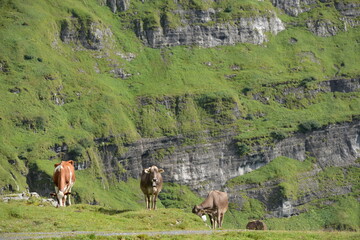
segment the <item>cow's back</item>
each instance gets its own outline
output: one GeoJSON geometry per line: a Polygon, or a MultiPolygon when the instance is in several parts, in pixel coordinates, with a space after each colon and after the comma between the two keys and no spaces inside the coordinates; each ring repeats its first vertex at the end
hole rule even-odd
{"type": "Polygon", "coordinates": [[[63,161],[59,164],[56,164],[53,176],[53,179],[55,186],[59,188],[59,190],[64,190],[68,184],[74,184],[76,179],[75,173],[75,169],[73,165],[73,161],[71,160],[67,162],[63,161]]]}
{"type": "Polygon", "coordinates": [[[209,194],[210,199],[213,201],[213,205],[217,207],[216,208],[222,211],[222,212],[226,212],[228,208],[228,196],[226,192],[223,192],[215,190],[213,192],[212,190],[209,194]]]}

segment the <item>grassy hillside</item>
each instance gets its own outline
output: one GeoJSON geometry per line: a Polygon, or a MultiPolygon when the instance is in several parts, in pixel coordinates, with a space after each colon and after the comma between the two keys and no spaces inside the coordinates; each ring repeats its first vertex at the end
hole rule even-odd
{"type": "MultiPolygon", "coordinates": [[[[60,161],[61,155],[54,150],[65,143],[68,148],[67,155],[79,163],[90,162],[91,168],[79,171],[75,198],[77,202],[88,203],[94,202],[109,207],[138,210],[142,207],[142,197],[136,180],[122,181],[105,173],[98,148],[102,143],[93,142],[98,138],[108,138],[119,146],[119,153],[126,151],[124,145],[145,137],[174,136],[181,133],[189,139],[189,145],[208,130],[215,135],[228,128],[238,132],[239,147],[246,153],[250,139],[268,139],[274,136],[284,137],[298,130],[304,119],[315,122],[319,126],[337,122],[350,121],[360,113],[360,93],[325,93],[299,98],[294,95],[283,95],[284,88],[304,86],[308,89],[317,89],[319,82],[340,78],[349,79],[359,76],[360,29],[356,27],[343,31],[332,37],[317,37],[305,27],[307,19],[325,18],[338,20],[338,14],[335,10],[327,11],[324,5],[298,17],[289,17],[274,8],[269,1],[255,2],[222,1],[213,5],[207,1],[180,1],[184,8],[206,9],[210,7],[226,9],[219,18],[224,21],[249,14],[262,13],[270,9],[277,12],[282,20],[287,23],[287,28],[262,45],[240,44],[207,49],[194,46],[182,46],[160,49],[152,49],[144,46],[132,30],[133,20],[140,18],[158,26],[160,13],[155,10],[159,8],[164,12],[175,8],[173,1],[146,1],[145,5],[138,0],[132,0],[130,11],[114,15],[102,0],[73,1],[69,0],[53,1],[0,0],[0,193],[26,190],[29,180],[26,176],[34,169],[45,176],[38,181],[43,184],[49,184],[54,163],[60,161]],[[66,27],[79,36],[77,40],[66,41],[60,36],[66,27]],[[99,46],[95,39],[90,39],[92,28],[97,28],[102,34],[99,46]],[[287,99],[286,105],[276,101],[275,94],[287,99]],[[254,100],[255,95],[262,95],[267,101],[254,100]],[[116,70],[127,76],[122,78],[116,75],[116,70]],[[166,100],[174,105],[166,106],[166,100]]],[[[179,201],[182,186],[174,186],[174,190],[169,187],[169,192],[162,195],[162,205],[169,207],[188,208],[200,199],[192,195],[187,203],[179,201]]],[[[174,28],[179,24],[177,16],[170,16],[174,28]]],[[[123,170],[121,164],[117,167],[119,172],[123,170]]]]}
{"type": "MultiPolygon", "coordinates": [[[[323,228],[329,229],[358,231],[360,226],[360,205],[358,201],[360,173],[357,167],[330,167],[326,168],[314,175],[309,174],[314,168],[315,159],[309,158],[302,162],[284,157],[280,157],[275,159],[267,165],[250,173],[232,179],[227,182],[227,187],[231,188],[237,185],[247,184],[251,184],[252,188],[247,191],[252,192],[266,185],[270,181],[280,182],[273,185],[281,188],[281,199],[294,200],[307,197],[311,191],[310,183],[314,183],[318,185],[317,194],[319,194],[327,189],[353,184],[353,191],[349,194],[342,194],[330,196],[326,198],[322,197],[315,198],[300,207],[303,214],[286,218],[269,218],[265,220],[270,229],[285,230],[315,230],[323,228]]],[[[259,219],[266,218],[266,206],[258,200],[249,197],[246,190],[237,191],[237,195],[245,199],[243,206],[239,206],[233,205],[231,213],[237,215],[235,218],[241,225],[245,225],[248,219],[259,219]],[[234,211],[241,208],[240,212],[234,211]]]]}

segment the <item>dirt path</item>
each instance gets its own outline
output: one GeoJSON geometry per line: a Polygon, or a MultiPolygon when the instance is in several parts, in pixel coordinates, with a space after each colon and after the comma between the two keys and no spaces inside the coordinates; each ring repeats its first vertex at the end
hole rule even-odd
{"type": "Polygon", "coordinates": [[[59,232],[47,232],[25,233],[0,233],[0,240],[25,239],[34,239],[51,238],[70,237],[74,237],[78,235],[85,235],[108,236],[129,236],[146,235],[150,236],[159,235],[177,235],[200,234],[210,234],[214,232],[242,231],[245,230],[180,230],[176,231],[168,231],[146,232],[107,232],[85,231],[59,232]]]}

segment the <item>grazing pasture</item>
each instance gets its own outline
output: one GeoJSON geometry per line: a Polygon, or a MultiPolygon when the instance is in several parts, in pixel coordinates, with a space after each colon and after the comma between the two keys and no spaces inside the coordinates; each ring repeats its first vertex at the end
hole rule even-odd
{"type": "MultiPolygon", "coordinates": [[[[256,231],[245,230],[245,225],[239,229],[228,229],[224,228],[216,231],[210,230],[209,225],[204,224],[200,218],[193,214],[184,210],[178,209],[169,209],[161,208],[156,211],[139,210],[116,209],[99,206],[77,204],[64,208],[55,208],[49,204],[31,201],[11,201],[7,203],[0,202],[0,239],[19,236],[38,236],[32,232],[36,232],[60,234],[56,236],[65,236],[60,239],[173,239],[240,239],[249,240],[253,239],[276,240],[280,239],[309,240],[354,240],[360,238],[360,232],[339,231],[290,231],[278,230],[256,231]],[[80,235],[75,235],[78,231],[80,235]]],[[[58,239],[51,234],[45,239],[58,239]]]]}

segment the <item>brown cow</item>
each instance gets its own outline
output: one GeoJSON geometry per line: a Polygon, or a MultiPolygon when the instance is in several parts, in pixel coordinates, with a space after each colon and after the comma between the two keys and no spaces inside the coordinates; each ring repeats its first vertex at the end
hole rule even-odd
{"type": "Polygon", "coordinates": [[[162,190],[163,180],[161,175],[164,171],[163,169],[159,169],[155,166],[154,166],[144,169],[143,169],[141,177],[140,186],[140,187],[145,196],[146,208],[149,209],[156,209],[156,205],[157,197],[161,190],[162,190]]]}
{"type": "Polygon", "coordinates": [[[224,218],[224,215],[228,208],[228,197],[226,192],[222,192],[215,190],[210,192],[205,200],[199,205],[194,207],[192,211],[194,213],[201,217],[203,217],[203,220],[206,221],[206,214],[208,214],[213,229],[217,228],[216,224],[218,227],[222,227],[223,222],[224,218]]]}
{"type": "Polygon", "coordinates": [[[55,194],[54,194],[58,202],[58,206],[62,207],[66,205],[66,201],[68,196],[68,204],[70,207],[71,203],[70,197],[71,191],[76,179],[75,176],[74,161],[70,160],[71,161],[63,161],[54,165],[55,169],[54,172],[53,179],[55,186],[55,194]]]}
{"type": "Polygon", "coordinates": [[[246,229],[253,230],[267,230],[267,227],[265,223],[259,220],[254,220],[250,221],[246,226],[246,229]]]}

